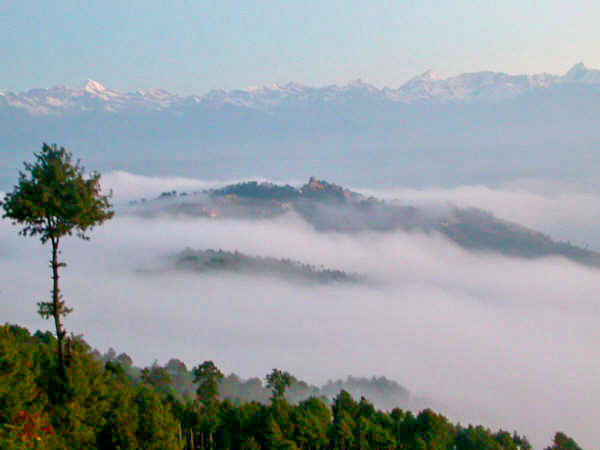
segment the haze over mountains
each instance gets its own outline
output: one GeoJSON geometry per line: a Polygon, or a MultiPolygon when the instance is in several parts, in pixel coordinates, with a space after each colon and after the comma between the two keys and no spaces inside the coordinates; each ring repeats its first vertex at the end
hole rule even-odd
{"type": "Polygon", "coordinates": [[[82,88],[60,87],[0,94],[0,140],[3,144],[0,188],[6,189],[20,163],[42,141],[62,143],[98,170],[124,169],[149,175],[174,174],[206,178],[265,176],[272,178],[304,178],[314,173],[345,183],[390,186],[452,185],[481,182],[492,183],[526,177],[551,177],[572,180],[593,179],[600,156],[593,150],[600,140],[596,119],[600,110],[600,72],[578,63],[564,75],[513,75],[491,72],[476,72],[443,79],[428,71],[395,88],[378,88],[358,80],[345,86],[310,87],[295,83],[229,91],[213,91],[204,95],[181,97],[156,88],[123,94],[90,80],[82,88]]]}

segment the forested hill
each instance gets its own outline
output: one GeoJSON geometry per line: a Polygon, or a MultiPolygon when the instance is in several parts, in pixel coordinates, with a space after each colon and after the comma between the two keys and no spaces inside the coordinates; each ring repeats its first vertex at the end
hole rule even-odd
{"type": "MultiPolygon", "coordinates": [[[[13,450],[38,449],[190,449],[383,449],[452,448],[458,450],[483,449],[531,449],[528,439],[516,432],[496,431],[480,426],[454,424],[448,418],[429,409],[414,414],[398,407],[388,410],[378,410],[367,398],[355,399],[345,390],[338,391],[331,399],[319,398],[309,385],[298,383],[291,374],[274,368],[266,377],[266,387],[271,392],[267,401],[244,401],[251,392],[264,396],[261,379],[243,381],[231,376],[225,378],[213,361],[205,361],[189,371],[183,362],[173,359],[164,367],[155,364],[140,370],[133,367],[131,357],[113,351],[104,356],[92,352],[88,344],[79,337],[72,336],[68,340],[64,375],[56,363],[56,341],[51,333],[38,331],[32,336],[27,329],[13,325],[0,326],[0,448],[13,450]],[[286,392],[292,385],[309,393],[307,397],[295,403],[288,401],[286,392]],[[242,395],[231,394],[236,388],[242,395]]],[[[381,378],[359,382],[378,388],[384,395],[394,392],[406,393],[397,384],[381,378]]],[[[576,443],[560,431],[549,449],[579,449],[576,443]]],[[[349,379],[333,386],[357,385],[354,379],[349,379]]]]}
{"type": "Polygon", "coordinates": [[[586,265],[600,267],[600,253],[563,242],[558,242],[539,232],[499,218],[488,212],[473,208],[461,208],[445,205],[434,210],[395,201],[383,201],[372,196],[368,197],[335,184],[313,178],[300,187],[252,181],[227,186],[218,189],[189,193],[166,192],[154,201],[135,202],[133,213],[149,216],[160,214],[170,214],[203,217],[213,219],[270,219],[293,211],[318,231],[352,233],[364,231],[389,232],[400,230],[442,234],[459,245],[470,250],[495,252],[510,256],[529,258],[552,256],[561,256],[586,265]]]}
{"type": "Polygon", "coordinates": [[[294,282],[331,283],[335,282],[342,283],[358,283],[362,278],[355,274],[349,274],[343,271],[318,267],[287,259],[279,259],[271,257],[250,256],[236,251],[232,252],[220,250],[198,250],[186,249],[175,256],[173,263],[174,268],[178,270],[186,270],[198,273],[208,273],[231,272],[244,274],[268,276],[294,282]]]}

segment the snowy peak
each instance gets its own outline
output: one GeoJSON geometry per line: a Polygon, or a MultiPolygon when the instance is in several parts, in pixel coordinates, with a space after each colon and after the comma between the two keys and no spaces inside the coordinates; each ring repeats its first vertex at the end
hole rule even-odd
{"type": "Polygon", "coordinates": [[[436,97],[448,97],[449,92],[447,86],[445,86],[442,79],[432,70],[429,70],[409,80],[398,89],[390,92],[396,100],[408,102],[417,101],[429,100],[436,97]]]}
{"type": "MultiPolygon", "coordinates": [[[[101,101],[108,102],[112,100],[117,98],[122,97],[122,94],[108,89],[99,82],[91,79],[88,79],[83,89],[84,94],[101,101]]],[[[108,105],[103,108],[109,111],[113,109],[113,106],[108,105]]]]}
{"type": "Polygon", "coordinates": [[[437,81],[442,80],[433,70],[429,70],[421,74],[412,78],[403,85],[402,85],[401,89],[415,89],[423,88],[427,89],[433,85],[437,81]]]}
{"type": "Polygon", "coordinates": [[[424,83],[437,81],[442,79],[436,72],[431,69],[430,69],[425,72],[411,79],[408,83],[415,82],[424,82],[424,83]]]}
{"type": "Polygon", "coordinates": [[[376,88],[372,85],[366,82],[365,82],[360,78],[357,79],[352,81],[348,83],[347,87],[357,89],[362,89],[370,91],[372,90],[376,90],[376,88]]]}
{"type": "Polygon", "coordinates": [[[413,102],[418,101],[437,102],[480,102],[499,101],[521,95],[532,89],[543,87],[548,87],[560,78],[549,74],[523,75],[510,75],[505,73],[486,71],[467,73],[444,79],[440,77],[432,71],[428,71],[410,80],[393,93],[398,101],[413,102]]]}
{"type": "Polygon", "coordinates": [[[84,91],[93,94],[103,93],[107,90],[106,89],[102,84],[94,80],[90,79],[88,79],[84,87],[84,91]]]}
{"type": "Polygon", "coordinates": [[[441,78],[436,72],[431,69],[429,69],[420,76],[421,78],[426,79],[432,81],[440,80],[441,78]]]}
{"type": "Polygon", "coordinates": [[[564,81],[570,82],[591,83],[600,83],[600,70],[593,69],[589,69],[581,62],[576,64],[562,77],[564,81]]]}
{"type": "Polygon", "coordinates": [[[600,70],[589,69],[582,63],[577,63],[563,76],[545,74],[523,75],[512,75],[500,72],[485,71],[461,74],[455,77],[443,78],[429,70],[409,80],[398,88],[378,88],[359,79],[342,86],[336,85],[312,87],[293,82],[250,87],[231,91],[215,90],[201,96],[180,97],[161,89],[152,88],[130,93],[122,93],[111,90],[96,80],[88,79],[82,87],[76,88],[57,86],[47,89],[34,89],[20,93],[0,93],[1,107],[10,107],[25,110],[34,115],[57,115],[68,111],[73,112],[99,111],[108,112],[165,111],[180,114],[191,108],[205,107],[218,108],[227,105],[270,112],[282,107],[293,107],[301,105],[313,105],[320,108],[324,104],[349,104],[357,99],[374,100],[378,102],[417,103],[495,102],[519,96],[536,89],[546,89],[560,83],[600,84],[600,70]]]}
{"type": "Polygon", "coordinates": [[[122,111],[142,111],[168,109],[177,104],[182,103],[183,99],[164,90],[151,88],[133,93],[122,93],[109,89],[99,82],[88,78],[85,84],[80,87],[72,87],[56,86],[46,89],[32,89],[26,92],[16,94],[8,92],[5,97],[8,105],[12,107],[25,110],[34,115],[58,115],[68,111],[73,112],[102,111],[112,113],[122,111]]]}

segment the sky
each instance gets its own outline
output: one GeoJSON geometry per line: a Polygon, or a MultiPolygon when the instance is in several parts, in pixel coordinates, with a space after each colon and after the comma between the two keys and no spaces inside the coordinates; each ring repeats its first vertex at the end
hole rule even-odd
{"type": "Polygon", "coordinates": [[[179,94],[201,94],[216,88],[229,89],[292,81],[313,85],[342,84],[360,78],[378,86],[397,87],[411,77],[430,69],[445,77],[471,71],[490,70],[512,73],[563,73],[580,60],[592,67],[600,65],[600,56],[597,51],[600,33],[596,20],[600,13],[600,3],[590,0],[581,0],[575,4],[563,0],[529,1],[406,1],[327,0],[283,2],[272,0],[255,1],[223,0],[218,2],[137,0],[69,1],[0,0],[0,91],[15,91],[58,85],[82,85],[88,77],[122,92],[158,86],[179,94]]]}

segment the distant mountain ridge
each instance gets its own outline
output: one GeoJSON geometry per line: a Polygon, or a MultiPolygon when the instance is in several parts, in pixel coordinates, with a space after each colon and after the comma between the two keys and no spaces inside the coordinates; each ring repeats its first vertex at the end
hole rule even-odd
{"type": "Polygon", "coordinates": [[[100,171],[123,170],[144,175],[177,175],[215,179],[265,177],[280,179],[301,179],[313,173],[348,184],[399,187],[454,186],[462,184],[492,184],[522,178],[534,178],[566,180],[596,179],[600,160],[598,145],[600,138],[600,71],[577,64],[564,75],[510,75],[492,72],[479,72],[443,79],[428,71],[396,89],[378,88],[358,80],[345,86],[309,87],[295,83],[229,91],[219,90],[200,96],[178,96],[157,88],[123,94],[90,80],[82,88],[56,87],[0,95],[0,190],[9,190],[23,162],[44,142],[61,144],[84,160],[89,167],[100,171]]]}
{"type": "Polygon", "coordinates": [[[180,114],[197,105],[217,107],[227,105],[264,111],[293,105],[344,102],[360,98],[378,102],[406,103],[493,102],[514,98],[537,89],[544,89],[559,84],[569,83],[600,84],[600,70],[589,69],[582,63],[578,63],[562,76],[549,74],[511,75],[500,72],[483,71],[463,74],[445,79],[438,77],[433,71],[428,71],[409,80],[398,88],[379,88],[359,80],[340,86],[311,87],[297,83],[277,84],[233,90],[213,90],[203,95],[179,96],[162,89],[155,88],[124,93],[107,88],[97,81],[89,80],[81,87],[56,86],[47,89],[39,88],[17,93],[0,93],[0,109],[14,108],[35,115],[57,115],[78,112],[100,111],[105,112],[120,112],[169,111],[180,114]]]}

